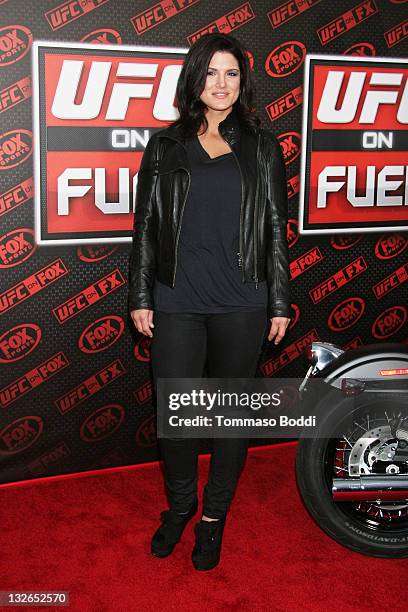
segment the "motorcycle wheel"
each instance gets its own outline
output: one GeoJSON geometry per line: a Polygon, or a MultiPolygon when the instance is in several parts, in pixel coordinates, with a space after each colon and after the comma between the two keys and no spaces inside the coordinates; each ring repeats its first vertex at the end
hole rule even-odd
{"type": "Polygon", "coordinates": [[[316,412],[319,417],[318,425],[312,437],[300,439],[297,450],[296,463],[296,475],[298,487],[306,508],[318,525],[334,540],[352,550],[366,555],[385,558],[404,558],[408,556],[408,502],[334,502],[332,495],[332,479],[341,475],[349,477],[346,471],[348,449],[344,442],[345,438],[353,443],[358,442],[358,436],[363,437],[364,422],[368,417],[367,430],[371,429],[374,424],[383,425],[389,421],[391,415],[401,411],[402,406],[388,400],[374,403],[361,401],[350,417],[350,413],[346,414],[350,404],[349,398],[339,398],[338,390],[329,393],[317,407],[316,412]],[[357,425],[354,439],[350,438],[354,433],[348,429],[344,429],[344,436],[334,438],[322,437],[322,432],[333,431],[340,432],[343,420],[346,428],[351,421],[357,425]]]}

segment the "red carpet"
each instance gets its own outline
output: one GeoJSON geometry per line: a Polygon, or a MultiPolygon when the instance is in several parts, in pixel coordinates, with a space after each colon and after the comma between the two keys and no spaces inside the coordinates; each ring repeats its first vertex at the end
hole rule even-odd
{"type": "MultiPolygon", "coordinates": [[[[166,504],[159,464],[155,463],[115,472],[102,472],[96,475],[1,488],[1,537],[0,590],[65,590],[70,592],[70,611],[185,611],[249,610],[274,612],[332,610],[344,612],[383,607],[400,611],[406,606],[405,587],[406,560],[386,560],[366,557],[348,550],[329,539],[311,520],[302,505],[295,487],[294,472],[295,444],[251,448],[225,528],[221,561],[218,567],[208,572],[197,572],[191,565],[190,555],[193,544],[193,520],[187,527],[182,539],[171,556],[165,559],[153,558],[149,551],[150,538],[159,523],[159,514],[166,504]]],[[[200,498],[208,467],[208,455],[200,458],[200,498]]]]}

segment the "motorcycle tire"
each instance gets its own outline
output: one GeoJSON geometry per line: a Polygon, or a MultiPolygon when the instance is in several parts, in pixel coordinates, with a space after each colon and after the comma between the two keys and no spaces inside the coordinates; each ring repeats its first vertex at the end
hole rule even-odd
{"type": "MultiPolygon", "coordinates": [[[[316,409],[319,420],[312,437],[299,439],[296,460],[296,478],[299,491],[306,508],[319,527],[333,539],[347,548],[365,555],[384,558],[408,558],[408,512],[406,521],[394,529],[380,525],[374,528],[371,521],[362,519],[352,502],[335,502],[332,497],[331,480],[333,473],[333,460],[328,450],[336,443],[334,438],[322,437],[322,432],[335,431],[345,414],[346,406],[350,406],[348,398],[341,398],[338,391],[332,391],[322,400],[316,409]]],[[[370,406],[364,406],[364,402],[359,406],[358,411],[370,410],[370,406]]]]}

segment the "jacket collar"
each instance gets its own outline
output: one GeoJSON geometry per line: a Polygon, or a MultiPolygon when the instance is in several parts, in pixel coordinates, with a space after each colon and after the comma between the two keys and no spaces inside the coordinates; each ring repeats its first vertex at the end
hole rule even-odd
{"type": "MultiPolygon", "coordinates": [[[[241,130],[241,126],[235,108],[233,107],[232,111],[228,114],[226,118],[219,123],[218,128],[220,133],[231,145],[239,142],[241,130]]],[[[186,140],[182,133],[179,125],[175,126],[171,125],[161,131],[159,135],[172,138],[184,144],[186,140]]]]}

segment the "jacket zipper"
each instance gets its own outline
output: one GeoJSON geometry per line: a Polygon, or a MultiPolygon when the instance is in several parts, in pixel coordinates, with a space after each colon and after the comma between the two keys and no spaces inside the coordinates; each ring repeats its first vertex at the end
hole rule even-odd
{"type": "MultiPolygon", "coordinates": [[[[181,210],[180,219],[177,231],[175,246],[174,257],[174,268],[172,286],[174,289],[175,283],[176,272],[177,266],[177,250],[179,239],[179,237],[181,230],[182,219],[187,198],[191,182],[191,174],[189,170],[183,166],[176,169],[182,169],[186,171],[188,175],[188,185],[181,210]]],[[[172,136],[166,136],[166,137],[176,141],[178,143],[185,149],[187,154],[187,149],[183,143],[179,139],[172,136]]],[[[173,173],[175,169],[172,169],[173,173]]]]}
{"type": "Polygon", "coordinates": [[[240,215],[240,221],[239,244],[240,252],[237,253],[238,259],[238,266],[242,271],[242,282],[245,282],[245,274],[244,270],[242,252],[243,254],[242,231],[242,227],[243,205],[243,186],[244,184],[242,172],[237,155],[230,144],[224,137],[222,133],[220,134],[224,140],[230,147],[233,154],[235,158],[239,169],[241,180],[241,192],[240,215]]]}
{"type": "Polygon", "coordinates": [[[188,185],[184,199],[183,204],[181,211],[179,225],[177,231],[174,256],[175,264],[174,266],[173,281],[172,285],[174,289],[175,284],[175,280],[177,264],[177,252],[179,237],[181,230],[182,219],[187,198],[190,186],[191,180],[191,176],[190,171],[185,168],[181,168],[187,171],[188,177],[188,185]]]}
{"type": "MultiPolygon", "coordinates": [[[[255,289],[258,289],[257,260],[257,236],[258,232],[257,215],[258,209],[257,211],[258,205],[258,188],[259,176],[257,176],[256,191],[255,195],[254,218],[254,237],[253,235],[254,241],[254,271],[255,289]]],[[[258,155],[260,140],[260,134],[258,134],[257,147],[257,161],[258,159],[258,155]]]]}

